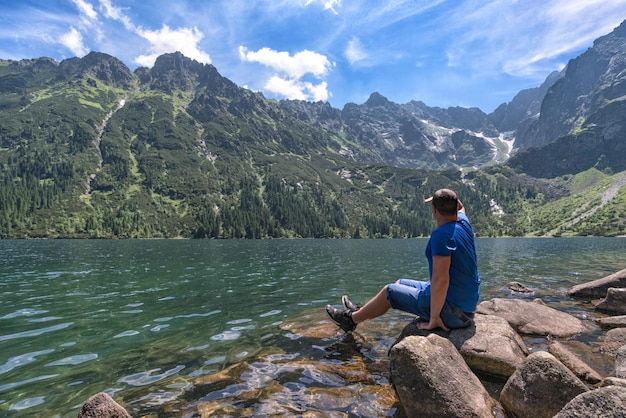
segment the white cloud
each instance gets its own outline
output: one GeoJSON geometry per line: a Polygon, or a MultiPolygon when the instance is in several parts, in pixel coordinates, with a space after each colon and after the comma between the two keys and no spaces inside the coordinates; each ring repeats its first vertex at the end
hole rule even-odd
{"type": "Polygon", "coordinates": [[[93,21],[97,19],[98,15],[92,5],[83,0],[71,0],[76,6],[79,9],[79,13],[83,16],[88,20],[93,21]]]}
{"type": "Polygon", "coordinates": [[[77,56],[81,57],[89,52],[83,43],[83,38],[79,31],[75,28],[71,27],[69,32],[62,35],[59,40],[61,44],[70,50],[77,56]]]}
{"type": "Polygon", "coordinates": [[[340,7],[341,5],[341,0],[306,0],[305,6],[308,6],[313,3],[321,3],[323,6],[325,10],[329,10],[336,14],[338,14],[336,7],[340,7]]]}
{"type": "Polygon", "coordinates": [[[100,9],[104,11],[105,17],[122,22],[125,28],[134,32],[139,31],[127,16],[123,14],[121,8],[114,6],[111,2],[111,0],[100,0],[100,9]]]}
{"type": "Polygon", "coordinates": [[[354,64],[367,58],[367,54],[364,50],[362,44],[358,38],[354,37],[349,41],[346,49],[345,54],[351,64],[354,64]]]}
{"type": "Polygon", "coordinates": [[[209,55],[198,48],[198,44],[204,36],[197,28],[186,28],[172,29],[165,24],[161,29],[155,31],[145,30],[138,30],[138,34],[150,43],[150,54],[138,56],[135,61],[141,65],[149,67],[153,65],[157,57],[163,54],[178,51],[187,57],[206,64],[212,63],[209,55]]]}
{"type": "Polygon", "coordinates": [[[326,82],[322,82],[316,85],[312,83],[298,80],[281,78],[277,75],[273,75],[264,86],[265,91],[275,93],[288,99],[299,100],[303,100],[324,101],[328,100],[329,94],[326,82]]]}
{"type": "Polygon", "coordinates": [[[239,46],[240,60],[259,63],[277,72],[269,79],[264,88],[268,91],[284,96],[290,99],[322,101],[327,100],[330,94],[325,81],[315,84],[300,79],[309,74],[318,80],[323,79],[333,67],[327,57],[312,51],[306,50],[298,52],[292,56],[288,52],[280,51],[275,51],[268,48],[263,48],[257,51],[249,51],[243,46],[239,46]]]}
{"type": "Polygon", "coordinates": [[[330,71],[331,65],[328,59],[323,55],[307,50],[299,51],[292,57],[288,52],[280,51],[275,51],[268,48],[263,48],[255,52],[248,52],[246,47],[240,46],[239,48],[240,58],[245,61],[260,63],[277,71],[284,73],[291,78],[298,79],[304,75],[309,73],[317,77],[324,76],[330,71]]]}

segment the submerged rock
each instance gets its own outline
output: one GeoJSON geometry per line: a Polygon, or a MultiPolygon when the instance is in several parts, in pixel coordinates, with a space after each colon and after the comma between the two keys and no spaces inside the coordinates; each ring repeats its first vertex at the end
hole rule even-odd
{"type": "Polygon", "coordinates": [[[571,400],[578,395],[587,391],[587,387],[566,367],[552,355],[546,352],[537,352],[529,355],[526,360],[509,379],[503,389],[500,396],[500,402],[507,412],[514,416],[520,417],[551,418],[556,414],[571,400]]]}
{"type": "Polygon", "coordinates": [[[460,417],[493,417],[494,402],[478,378],[471,371],[458,351],[450,341],[435,334],[431,334],[426,337],[409,335],[390,349],[390,378],[406,414],[409,417],[439,417],[443,416],[460,417]]]}
{"type": "Polygon", "coordinates": [[[495,315],[507,320],[512,327],[518,332],[522,334],[561,337],[569,337],[586,331],[586,328],[581,321],[573,316],[566,313],[547,306],[539,300],[531,302],[518,299],[509,299],[495,298],[480,303],[477,308],[477,313],[488,315],[495,315]]]}
{"type": "Polygon", "coordinates": [[[515,293],[531,295],[535,293],[535,291],[518,282],[511,282],[506,285],[506,289],[508,289],[511,293],[515,294],[515,293]]]}

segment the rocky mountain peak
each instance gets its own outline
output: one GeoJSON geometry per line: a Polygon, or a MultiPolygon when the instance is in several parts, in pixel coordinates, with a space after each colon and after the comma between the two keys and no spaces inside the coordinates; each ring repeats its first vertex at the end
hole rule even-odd
{"type": "Polygon", "coordinates": [[[92,76],[107,84],[117,86],[123,88],[129,88],[134,84],[136,80],[133,74],[123,62],[112,56],[104,53],[96,52],[91,52],[81,59],[73,58],[62,61],[59,68],[63,76],[69,79],[77,76],[88,75],[92,76]]]}
{"type": "Polygon", "coordinates": [[[373,107],[386,106],[390,104],[389,100],[378,92],[373,92],[370,96],[368,100],[366,101],[365,105],[369,107],[373,107]]]}

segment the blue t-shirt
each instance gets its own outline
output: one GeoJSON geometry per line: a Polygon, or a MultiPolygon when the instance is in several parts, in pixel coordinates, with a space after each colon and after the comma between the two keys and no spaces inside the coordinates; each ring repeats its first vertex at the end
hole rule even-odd
{"type": "Polygon", "coordinates": [[[474,238],[474,234],[468,219],[464,213],[458,212],[457,222],[449,222],[437,227],[432,233],[427,245],[425,253],[429,264],[429,271],[432,279],[433,256],[451,256],[449,288],[447,292],[446,301],[465,312],[474,312],[480,295],[480,277],[478,272],[474,238]]]}

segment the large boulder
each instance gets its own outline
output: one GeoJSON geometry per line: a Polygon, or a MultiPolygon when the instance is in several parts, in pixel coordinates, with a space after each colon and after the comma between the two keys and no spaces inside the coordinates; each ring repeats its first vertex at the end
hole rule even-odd
{"type": "Polygon", "coordinates": [[[474,323],[468,327],[459,329],[453,329],[448,332],[440,330],[432,331],[420,330],[415,321],[405,327],[397,341],[401,340],[410,335],[426,336],[430,334],[435,333],[450,340],[463,357],[471,369],[484,375],[488,375],[504,381],[510,377],[516,369],[525,359],[529,352],[524,342],[517,332],[511,327],[507,321],[497,316],[475,314],[474,323]]]}
{"type": "Polygon", "coordinates": [[[622,270],[603,278],[573,286],[566,292],[569,297],[590,300],[604,298],[609,288],[622,288],[626,287],[626,269],[622,270]]]}
{"type": "Polygon", "coordinates": [[[592,369],[589,365],[584,362],[573,353],[563,344],[559,342],[553,341],[548,347],[548,352],[553,355],[578,377],[582,380],[592,385],[602,382],[602,378],[599,373],[592,369]]]}
{"type": "Polygon", "coordinates": [[[580,394],[570,401],[554,418],[586,418],[591,417],[614,418],[624,418],[626,415],[626,388],[617,386],[609,386],[580,394]]]}
{"type": "Polygon", "coordinates": [[[407,417],[439,417],[443,416],[460,417],[493,417],[495,403],[478,378],[471,371],[458,351],[450,341],[436,334],[431,334],[426,337],[418,336],[408,336],[393,346],[390,351],[390,378],[407,417]]]}
{"type": "Polygon", "coordinates": [[[132,418],[130,414],[121,406],[112,399],[111,396],[103,392],[100,392],[92,396],[86,400],[77,418],[132,418]]]}
{"type": "Polygon", "coordinates": [[[588,390],[585,384],[579,379],[566,367],[552,355],[547,352],[537,352],[529,355],[524,362],[509,379],[502,390],[500,396],[500,402],[507,413],[518,418],[551,418],[556,414],[573,398],[588,390]]]}
{"type": "Polygon", "coordinates": [[[606,298],[597,304],[595,305],[595,309],[601,312],[612,314],[626,314],[626,288],[609,288],[606,294],[606,298]]]}
{"type": "Polygon", "coordinates": [[[545,305],[542,301],[538,300],[531,302],[519,299],[513,299],[496,298],[479,303],[477,309],[477,313],[488,315],[495,315],[507,320],[512,327],[518,332],[522,334],[546,336],[551,336],[560,338],[564,338],[585,332],[586,328],[578,318],[545,305]]]}
{"type": "Polygon", "coordinates": [[[475,314],[474,324],[470,327],[452,330],[449,336],[450,341],[454,344],[472,370],[485,375],[490,375],[504,380],[508,379],[525,359],[529,352],[523,340],[507,321],[497,316],[475,314]]]}

